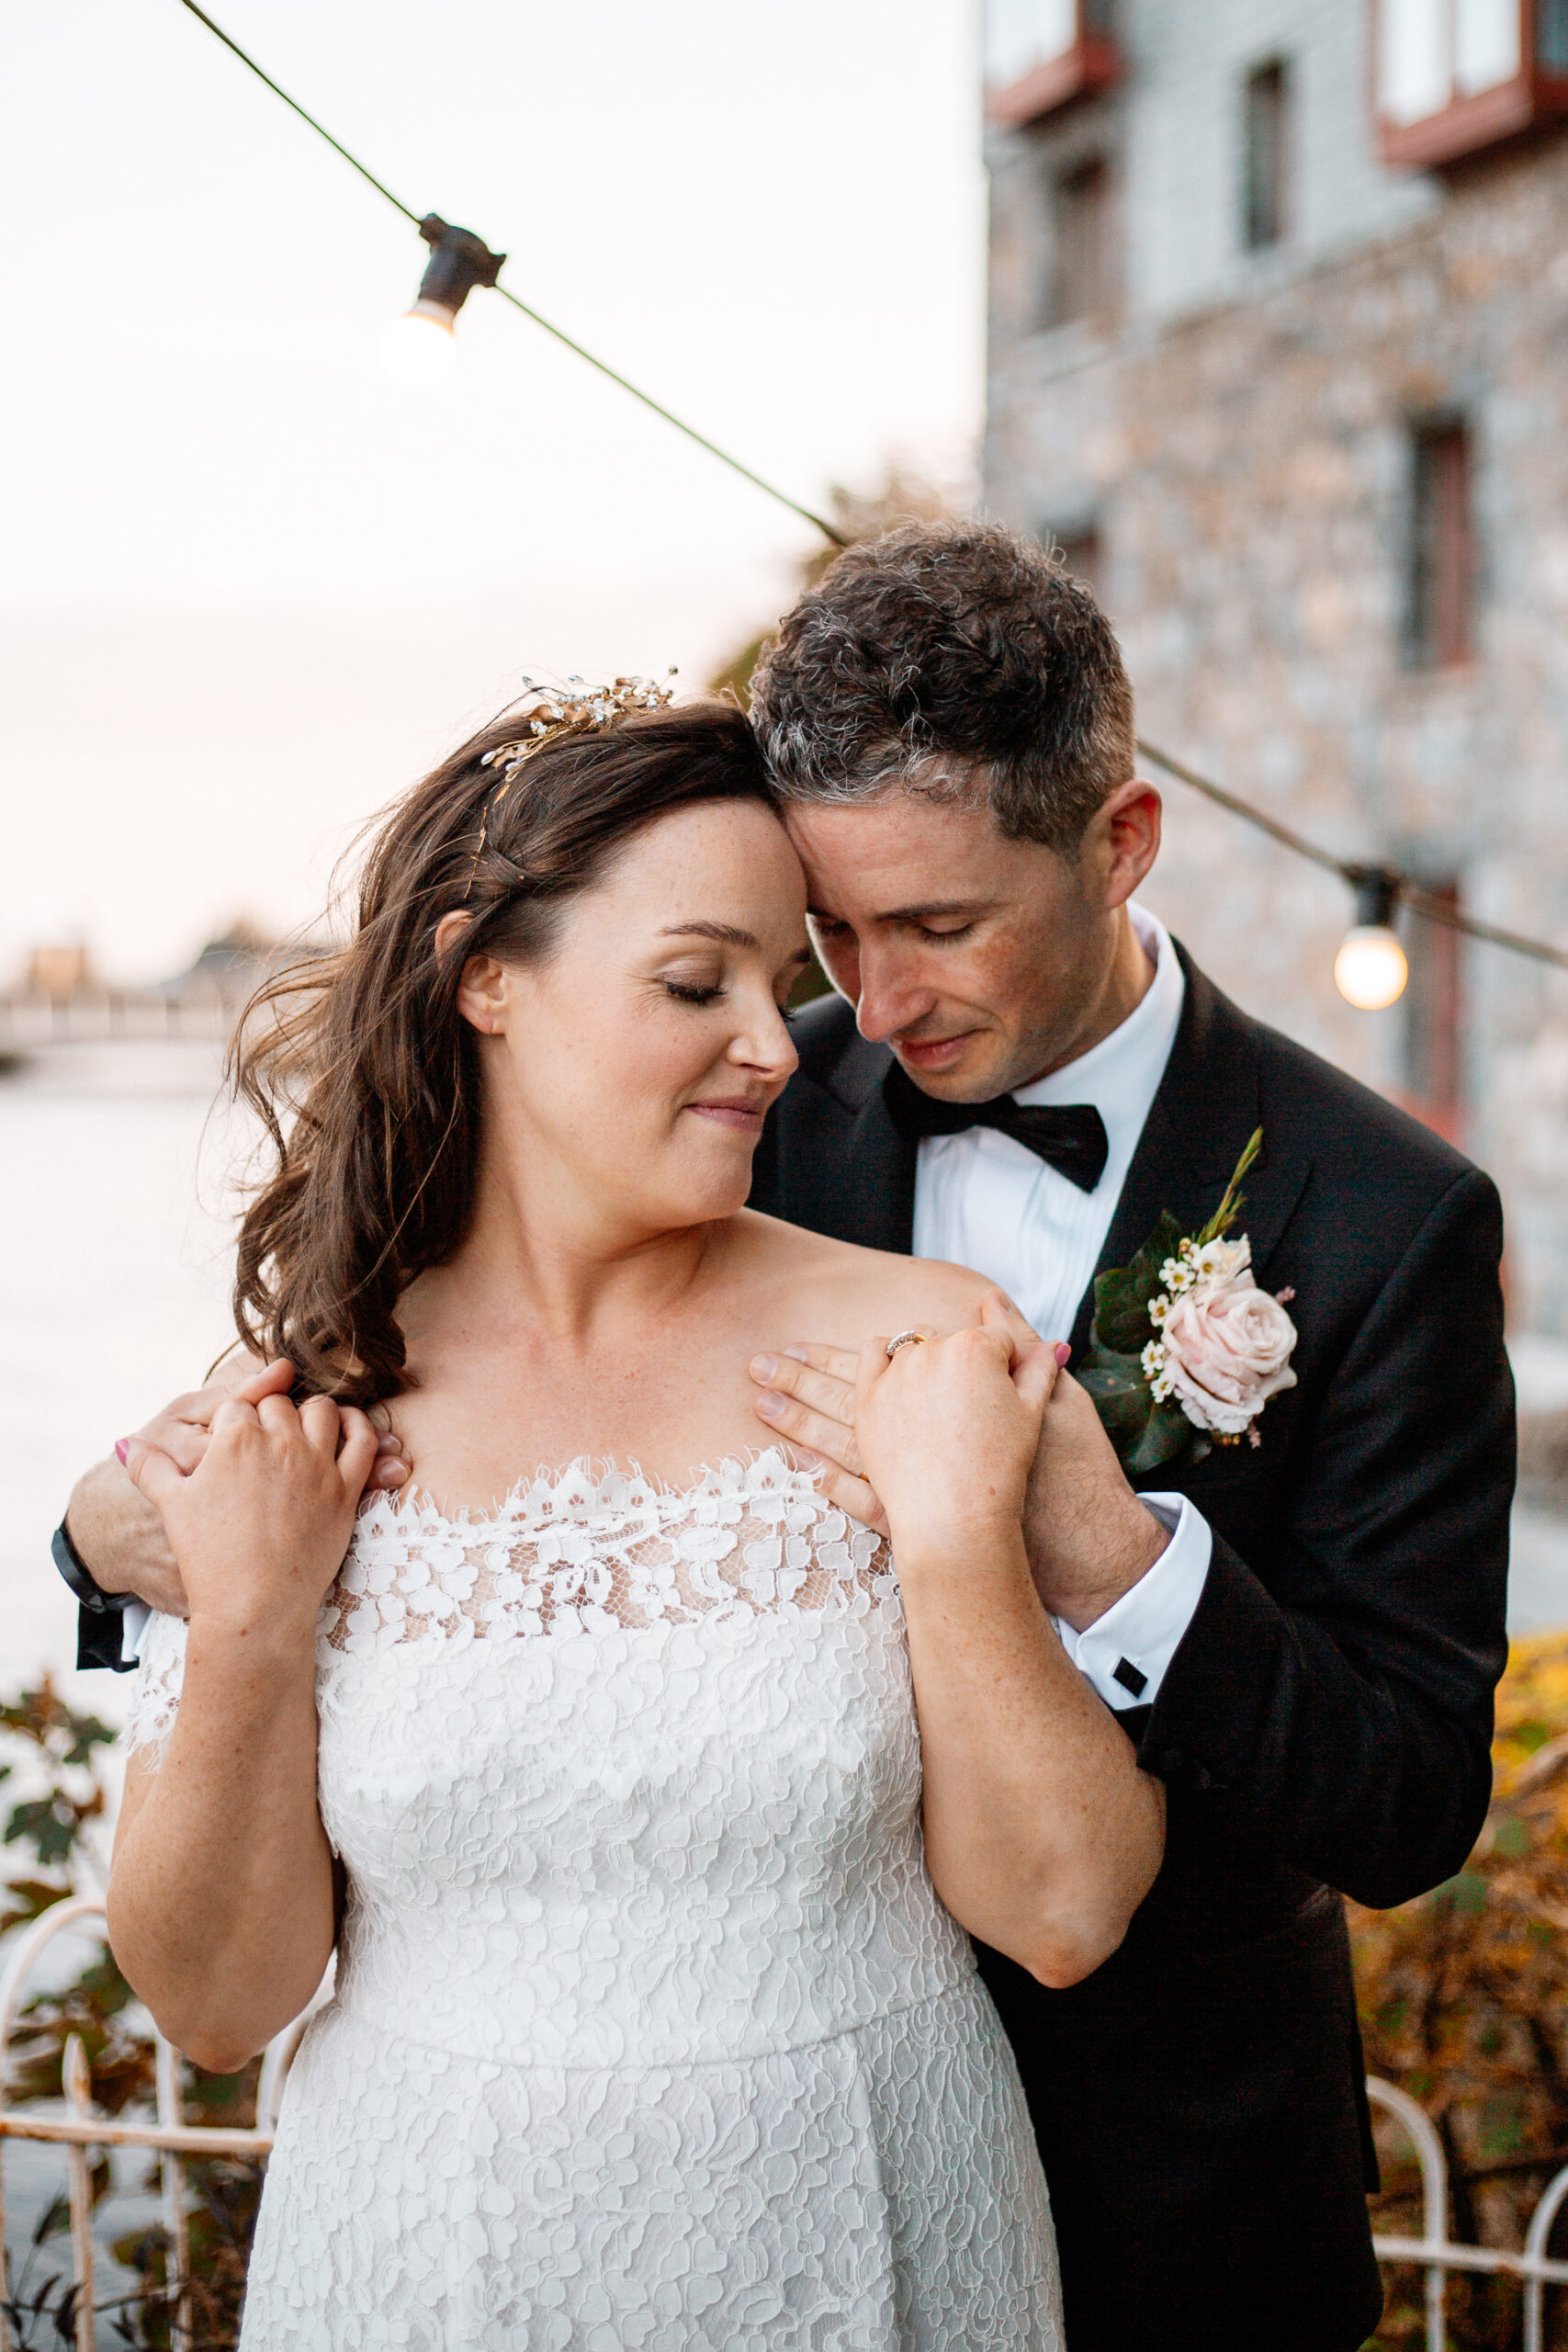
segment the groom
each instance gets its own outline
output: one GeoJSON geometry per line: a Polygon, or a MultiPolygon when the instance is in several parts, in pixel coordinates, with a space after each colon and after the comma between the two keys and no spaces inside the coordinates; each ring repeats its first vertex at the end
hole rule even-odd
{"type": "MultiPolygon", "coordinates": [[[[1135,1510],[1109,1442],[1043,1454],[1031,1499],[1031,1564],[1069,1649],[1169,1795],[1168,1859],[1121,1951],[1084,1984],[1050,1992],[998,1953],[980,1952],[1029,2094],[1056,2217],[1071,2352],[1355,2352],[1382,2309],[1363,2194],[1375,2180],[1340,1892],[1374,1906],[1406,1902],[1461,1868],[1488,1807],[1493,1689],[1501,1668],[1514,1427],[1499,1284],[1501,1211],[1491,1182],[1435,1135],[1226,1001],[1132,896],[1158,850],[1159,798],[1134,778],[1132,697],[1112,633],[1091,596],[1032,544],[994,526],[909,527],[843,555],[785,618],[753,684],[753,713],[808,877],[815,945],[836,991],[797,1019],[801,1060],[760,1146],[752,1204],[845,1240],[963,1261],[997,1279],[1041,1335],[1087,1348],[1095,1271],[1129,1261],[1167,1209],[1192,1234],[1213,1213],[1250,1134],[1264,1133],[1241,1218],[1260,1284],[1293,1295],[1295,1385],[1269,1400],[1252,1445],[1218,1445],[1192,1467],[1153,1474],[1158,1516],[1135,1510]]],[[[830,1486],[864,1511],[843,1359],[818,1347],[754,1365],[769,1425],[829,1459],[830,1486]]]]}

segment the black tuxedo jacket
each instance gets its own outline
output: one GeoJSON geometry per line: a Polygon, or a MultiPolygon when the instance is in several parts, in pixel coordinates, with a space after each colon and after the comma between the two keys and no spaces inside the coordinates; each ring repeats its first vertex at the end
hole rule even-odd
{"type": "MultiPolygon", "coordinates": [[[[1118,1716],[1169,1792],[1167,1859],[1120,1951],[1081,1985],[1050,1992],[997,1952],[979,1951],[1029,2094],[1058,2227],[1071,2352],[1201,2352],[1266,2341],[1273,2352],[1355,2352],[1382,2308],[1363,2193],[1375,2183],[1340,1893],[1380,1907],[1403,1903],[1455,1872],[1466,1859],[1489,1804],[1493,1690],[1505,1660],[1504,1603],[1514,1453],[1513,1390],[1503,1347],[1500,1204],[1490,1181],[1430,1131],[1225,1000],[1181,954],[1188,989],[1179,1035],[1111,1223],[1101,1264],[1126,1263],[1166,1208],[1190,1232],[1210,1216],[1253,1128],[1264,1130],[1242,1217],[1260,1283],[1294,1289],[1297,1385],[1269,1401],[1258,1448],[1217,1448],[1195,1467],[1143,1482],[1189,1493],[1214,1531],[1203,1598],[1153,1704],[1118,1716]]],[[[880,1086],[890,1055],[859,1039],[850,1008],[836,997],[807,1008],[796,1024],[802,1058],[761,1144],[752,1204],[824,1233],[887,1250],[910,1250],[916,1151],[887,1118],[880,1086]]],[[[1087,1295],[1069,1339],[1082,1352],[1093,1303],[1087,1295]]]]}

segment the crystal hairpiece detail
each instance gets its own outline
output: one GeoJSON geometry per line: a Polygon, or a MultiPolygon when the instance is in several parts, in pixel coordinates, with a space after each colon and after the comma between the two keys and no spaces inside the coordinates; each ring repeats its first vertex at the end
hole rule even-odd
{"type": "Polygon", "coordinates": [[[673,690],[666,681],[678,673],[672,664],[664,682],[639,676],[619,676],[609,685],[587,686],[579,675],[569,677],[564,694],[543,687],[530,678],[523,679],[524,693],[540,697],[525,714],[525,734],[497,747],[482,757],[481,765],[502,765],[503,785],[510,786],[528,756],[547,742],[570,733],[604,729],[632,712],[666,707],[673,701],[673,690]]]}
{"type": "Polygon", "coordinates": [[[671,664],[663,682],[639,676],[619,676],[609,685],[588,687],[576,673],[569,677],[564,694],[544,687],[526,675],[522,682],[525,695],[539,697],[525,714],[525,733],[483,754],[481,766],[502,766],[501,781],[490,789],[481,808],[479,835],[463,897],[468,899],[488,843],[491,820],[529,757],[547,742],[576,732],[603,730],[634,711],[666,707],[673,701],[673,689],[666,682],[678,673],[671,664]]]}

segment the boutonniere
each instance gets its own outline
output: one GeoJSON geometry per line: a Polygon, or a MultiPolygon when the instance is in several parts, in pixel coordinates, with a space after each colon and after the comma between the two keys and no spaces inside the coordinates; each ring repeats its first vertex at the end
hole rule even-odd
{"type": "Polygon", "coordinates": [[[1245,1203],[1239,1186],[1261,1148],[1262,1130],[1252,1135],[1217,1209],[1199,1233],[1185,1237],[1168,1210],[1129,1265],[1097,1276],[1090,1346],[1079,1374],[1128,1473],[1143,1475],[1182,1457],[1195,1463],[1218,1444],[1260,1443],[1257,1421],[1269,1397],[1296,1384],[1289,1363],[1298,1335],[1284,1305],[1294,1293],[1267,1294],[1252,1278],[1250,1240],[1225,1238],[1245,1203]]]}

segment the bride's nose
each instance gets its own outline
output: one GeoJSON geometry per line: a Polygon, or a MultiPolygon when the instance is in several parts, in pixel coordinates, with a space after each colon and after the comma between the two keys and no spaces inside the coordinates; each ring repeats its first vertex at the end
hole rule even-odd
{"type": "Polygon", "coordinates": [[[756,1070],[775,1081],[788,1078],[800,1059],[784,1016],[770,992],[763,991],[759,1001],[746,1005],[746,1019],[731,1042],[728,1057],[739,1064],[756,1070]]]}

